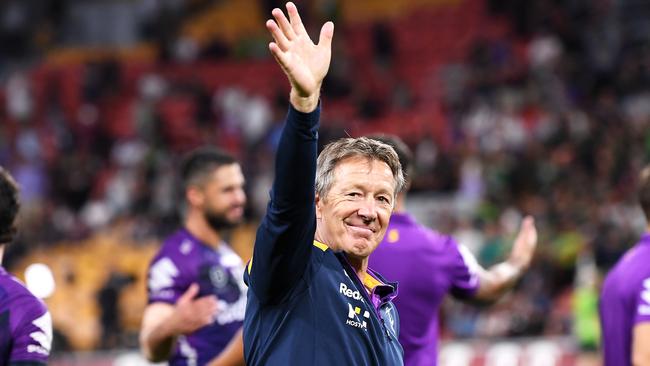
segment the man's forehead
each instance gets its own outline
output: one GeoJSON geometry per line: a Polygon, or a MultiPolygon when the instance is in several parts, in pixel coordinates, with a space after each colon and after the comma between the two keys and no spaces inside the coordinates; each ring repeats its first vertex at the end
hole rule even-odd
{"type": "Polygon", "coordinates": [[[337,162],[335,169],[343,170],[348,169],[363,169],[367,172],[378,168],[383,170],[384,168],[392,177],[392,172],[389,166],[385,161],[375,158],[364,156],[355,155],[353,156],[347,157],[337,162]]]}
{"type": "Polygon", "coordinates": [[[240,164],[235,162],[235,163],[221,165],[217,167],[213,170],[213,174],[230,174],[238,172],[241,173],[241,169],[240,164]]]}
{"type": "Polygon", "coordinates": [[[387,163],[378,159],[374,159],[361,156],[354,156],[342,160],[338,162],[334,169],[335,181],[342,183],[347,183],[362,182],[370,184],[387,184],[392,189],[396,183],[391,170],[387,163]],[[372,175],[372,179],[368,179],[368,175],[372,175]]]}

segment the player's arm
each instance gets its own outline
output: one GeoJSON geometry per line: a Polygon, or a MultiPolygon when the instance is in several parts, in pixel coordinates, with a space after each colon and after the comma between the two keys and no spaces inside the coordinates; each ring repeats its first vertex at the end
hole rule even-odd
{"type": "Polygon", "coordinates": [[[315,227],[315,178],[317,151],[320,88],[329,66],[333,25],[330,21],[324,25],[317,46],[312,42],[304,27],[294,3],[287,3],[288,20],[280,9],[273,9],[274,20],[268,20],[266,25],[275,40],[269,44],[269,49],[291,83],[290,101],[291,105],[280,140],[275,163],[275,177],[266,214],[258,229],[252,262],[248,266],[247,284],[261,301],[268,301],[283,295],[302,276],[310,255],[315,227]]]}
{"type": "Polygon", "coordinates": [[[483,303],[488,303],[496,301],[515,285],[528,268],[532,260],[537,243],[537,233],[533,217],[526,217],[523,222],[512,248],[509,258],[505,261],[495,265],[488,270],[486,270],[479,266],[475,267],[479,281],[479,287],[471,299],[483,303]]]}
{"type": "Polygon", "coordinates": [[[160,362],[168,359],[172,354],[176,340],[179,335],[192,333],[196,330],[213,322],[217,307],[217,302],[215,296],[207,296],[196,298],[199,291],[199,286],[193,283],[174,305],[162,302],[155,302],[150,304],[145,308],[140,335],[140,346],[145,357],[151,362],[160,362]]]}
{"type": "Polygon", "coordinates": [[[50,313],[46,309],[44,304],[37,299],[25,296],[22,300],[16,303],[17,308],[23,310],[25,315],[17,322],[13,336],[14,337],[9,359],[9,366],[37,366],[46,365],[48,360],[51,349],[52,337],[52,322],[50,313]],[[34,314],[40,314],[35,317],[34,314]]]}
{"type": "Polygon", "coordinates": [[[632,333],[632,353],[631,358],[633,366],[643,366],[650,365],[650,277],[644,280],[638,290],[636,298],[636,305],[633,323],[634,325],[632,333]]]}
{"type": "Polygon", "coordinates": [[[650,366],[650,322],[645,322],[639,323],[633,328],[632,361],[633,366],[650,366]]]}
{"type": "Polygon", "coordinates": [[[208,366],[245,366],[244,354],[243,349],[243,331],[244,330],[240,329],[231,340],[223,351],[208,364],[208,366]]]}

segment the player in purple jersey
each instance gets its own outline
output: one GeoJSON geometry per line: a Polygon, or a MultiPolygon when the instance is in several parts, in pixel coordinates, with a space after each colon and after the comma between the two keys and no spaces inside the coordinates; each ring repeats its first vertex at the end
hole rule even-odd
{"type": "MultiPolygon", "coordinates": [[[[650,365],[650,264],[650,225],[648,225],[646,232],[635,246],[628,250],[624,255],[607,275],[602,288],[599,307],[603,339],[604,361],[604,366],[645,366],[650,365]]],[[[639,183],[639,200],[647,221],[650,218],[650,165],[641,172],[639,183]]]]}
{"type": "Polygon", "coordinates": [[[165,241],[151,263],[148,274],[148,290],[149,304],[145,309],[140,337],[141,348],[147,359],[157,362],[167,360],[171,366],[232,365],[243,364],[243,347],[241,329],[244,317],[246,301],[246,288],[243,282],[244,267],[242,261],[223,240],[224,231],[233,228],[242,221],[246,199],[244,191],[244,178],[240,166],[233,157],[220,150],[212,148],[201,148],[190,153],[183,163],[182,176],[187,209],[183,227],[165,241]]]}
{"type": "MultiPolygon", "coordinates": [[[[6,272],[4,268],[0,265],[0,366],[16,366],[43,365],[47,364],[52,342],[52,324],[51,317],[44,303],[29,292],[22,283],[6,272]]],[[[18,186],[7,171],[0,167],[0,263],[6,245],[11,242],[16,231],[15,224],[17,214],[19,209],[18,186]]]]}
{"type": "MultiPolygon", "coordinates": [[[[400,317],[401,329],[399,340],[404,349],[404,362],[406,366],[425,365],[437,365],[438,326],[438,314],[443,298],[449,293],[462,300],[486,303],[495,301],[515,284],[529,266],[533,256],[537,241],[537,234],[533,219],[529,217],[524,220],[509,257],[506,261],[486,270],[481,267],[470,252],[451,237],[431,230],[417,223],[414,218],[404,211],[406,188],[397,198],[395,210],[391,217],[389,226],[383,241],[371,256],[369,266],[399,284],[399,295],[395,301],[400,317]]],[[[396,150],[407,178],[407,187],[410,183],[412,172],[412,155],[409,149],[399,138],[392,136],[373,136],[373,138],[390,145],[396,150]]]]}

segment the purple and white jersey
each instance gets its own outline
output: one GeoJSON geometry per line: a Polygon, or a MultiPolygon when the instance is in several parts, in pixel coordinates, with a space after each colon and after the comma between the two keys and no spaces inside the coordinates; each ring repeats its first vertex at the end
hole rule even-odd
{"type": "Polygon", "coordinates": [[[446,294],[450,291],[455,297],[465,298],[473,296],[479,287],[478,279],[473,269],[477,262],[465,247],[459,246],[452,238],[433,231],[420,225],[408,214],[394,213],[391,217],[390,223],[383,241],[369,258],[369,267],[381,273],[388,280],[398,282],[398,297],[394,300],[400,319],[400,332],[399,339],[404,351],[404,362],[405,366],[426,365],[436,365],[439,326],[438,321],[439,308],[446,294]]]}
{"type": "Polygon", "coordinates": [[[200,289],[198,296],[216,295],[218,302],[218,310],[213,323],[185,336],[179,336],[172,356],[169,361],[170,366],[191,366],[204,365],[221,352],[243,324],[246,302],[246,287],[243,281],[244,265],[239,256],[223,242],[215,249],[201,242],[185,229],[181,229],[167,239],[151,263],[148,275],[148,303],[161,302],[174,304],[192,283],[197,283],[200,289]]]}
{"type": "Polygon", "coordinates": [[[650,234],[645,234],[638,243],[625,254],[607,275],[602,288],[600,299],[599,308],[603,339],[604,363],[607,366],[631,365],[632,341],[633,326],[645,322],[650,322],[650,264],[650,234]]]}
{"type": "Polygon", "coordinates": [[[52,322],[51,317],[44,303],[29,292],[21,282],[6,272],[4,268],[0,267],[0,366],[17,364],[34,365],[43,365],[47,364],[52,342],[52,322]]]}

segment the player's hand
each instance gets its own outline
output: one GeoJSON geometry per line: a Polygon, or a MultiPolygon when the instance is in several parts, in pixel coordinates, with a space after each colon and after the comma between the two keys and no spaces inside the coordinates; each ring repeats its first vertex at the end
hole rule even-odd
{"type": "Polygon", "coordinates": [[[508,261],[515,265],[521,270],[526,270],[530,266],[537,244],[537,231],[535,225],[534,218],[530,216],[526,216],[523,221],[519,232],[514,242],[512,250],[508,261]]]}
{"type": "Polygon", "coordinates": [[[291,102],[296,109],[305,112],[309,112],[317,107],[321,84],[328,71],[331,58],[331,45],[333,36],[334,26],[332,22],[327,22],[322,26],[318,44],[314,44],[306,31],[296,7],[292,2],[288,2],[286,6],[289,20],[280,9],[276,8],[271,11],[274,19],[270,19],[266,22],[266,26],[275,40],[269,44],[269,49],[287,76],[292,87],[291,94],[291,102]]]}
{"type": "Polygon", "coordinates": [[[177,301],[174,312],[170,321],[172,321],[177,334],[186,334],[191,333],[202,327],[211,324],[214,320],[218,305],[216,296],[212,295],[196,298],[199,291],[199,286],[194,282],[177,301]]]}

